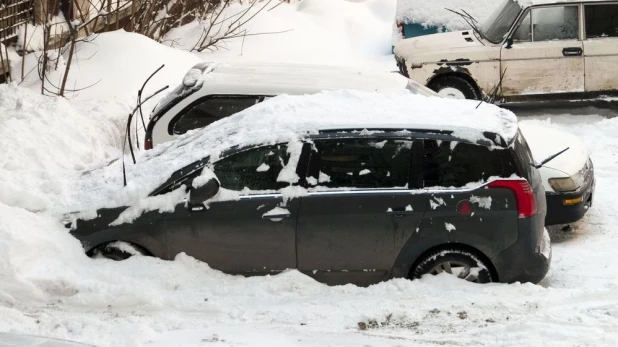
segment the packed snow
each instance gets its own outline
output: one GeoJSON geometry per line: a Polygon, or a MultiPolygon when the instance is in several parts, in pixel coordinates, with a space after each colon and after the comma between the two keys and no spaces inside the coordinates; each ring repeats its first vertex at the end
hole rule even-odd
{"type": "MultiPolygon", "coordinates": [[[[109,185],[122,190],[121,171],[102,168],[121,153],[126,117],[134,105],[136,91],[148,75],[163,63],[168,63],[149,88],[150,93],[164,85],[178,85],[190,67],[200,60],[219,61],[267,60],[354,64],[391,71],[395,69],[390,53],[390,32],[395,12],[396,0],[303,0],[260,14],[248,29],[250,33],[295,29],[284,34],[247,37],[241,53],[241,40],[228,43],[229,50],[193,55],[122,31],[99,35],[92,43],[84,43],[79,64],[71,67],[71,85],[84,86],[100,80],[96,85],[66,99],[40,96],[34,71],[20,85],[0,86],[0,285],[0,331],[50,336],[101,346],[410,346],[612,346],[618,339],[618,286],[616,261],[618,216],[613,203],[617,190],[618,119],[582,114],[545,115],[541,112],[532,119],[520,119],[520,126],[537,125],[579,136],[589,150],[594,163],[597,182],[594,204],[583,220],[573,225],[572,232],[552,232],[553,260],[549,275],[539,284],[500,284],[478,285],[443,275],[412,281],[398,279],[365,288],[350,285],[329,287],[293,270],[274,276],[246,278],[224,274],[181,253],[173,262],[138,256],[122,262],[88,258],[77,240],[71,236],[57,218],[46,213],[75,192],[74,177],[90,170],[110,171],[109,185]]],[[[187,50],[197,33],[196,24],[176,29],[175,33],[187,50]]],[[[19,61],[13,60],[13,71],[20,69],[19,61]]],[[[318,181],[328,181],[328,176],[321,173],[318,181]]],[[[51,78],[61,76],[60,67],[51,78]]]]}

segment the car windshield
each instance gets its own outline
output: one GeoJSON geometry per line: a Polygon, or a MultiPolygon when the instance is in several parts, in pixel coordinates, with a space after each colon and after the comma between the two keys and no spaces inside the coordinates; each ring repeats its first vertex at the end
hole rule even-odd
{"type": "Polygon", "coordinates": [[[508,32],[508,31],[522,10],[521,6],[514,0],[505,0],[501,6],[492,14],[482,26],[481,30],[482,30],[484,36],[492,43],[500,43],[508,32]]]}

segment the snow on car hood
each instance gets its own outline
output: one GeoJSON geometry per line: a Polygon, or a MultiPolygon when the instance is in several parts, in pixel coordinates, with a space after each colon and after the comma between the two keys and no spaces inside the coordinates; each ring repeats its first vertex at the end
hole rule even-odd
{"type": "Polygon", "coordinates": [[[532,152],[535,161],[540,162],[552,155],[557,153],[569,146],[569,150],[549,162],[545,167],[562,172],[568,176],[570,176],[580,171],[589,159],[589,151],[585,143],[579,137],[541,124],[535,121],[522,121],[519,126],[532,152]]]}
{"type": "Polygon", "coordinates": [[[76,211],[91,212],[104,207],[133,206],[165,182],[175,171],[209,156],[211,162],[217,160],[225,150],[235,146],[245,147],[297,141],[311,134],[317,134],[319,130],[381,128],[410,129],[433,129],[453,131],[454,136],[471,141],[484,139],[483,131],[497,133],[509,142],[517,132],[517,120],[514,114],[496,106],[484,103],[477,108],[479,102],[467,100],[455,100],[422,96],[403,91],[389,93],[373,93],[353,91],[337,91],[301,96],[283,95],[259,104],[235,115],[218,121],[205,128],[191,131],[175,140],[158,146],[151,150],[140,152],[137,156],[137,164],[132,164],[130,157],[125,158],[128,185],[123,188],[122,161],[118,160],[105,166],[86,172],[74,179],[74,189],[66,199],[57,202],[52,213],[57,214],[76,211]]]}

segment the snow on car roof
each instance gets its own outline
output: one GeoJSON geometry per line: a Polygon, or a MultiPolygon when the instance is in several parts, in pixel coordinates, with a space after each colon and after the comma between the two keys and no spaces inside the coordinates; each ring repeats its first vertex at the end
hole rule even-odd
{"type": "Polygon", "coordinates": [[[456,100],[416,95],[403,91],[387,93],[375,93],[356,91],[333,91],[301,96],[282,95],[220,120],[204,128],[188,132],[177,139],[160,145],[149,151],[141,152],[137,157],[137,165],[130,163],[130,158],[126,158],[128,186],[123,187],[122,169],[120,161],[86,173],[76,179],[74,197],[58,204],[59,214],[76,210],[75,205],[90,211],[105,207],[129,206],[137,204],[162,184],[176,171],[206,157],[210,157],[211,162],[216,160],[228,149],[238,146],[242,147],[264,145],[295,141],[328,129],[415,129],[452,131],[454,136],[474,142],[485,138],[483,132],[491,132],[499,135],[508,142],[513,139],[518,129],[516,117],[513,113],[493,105],[467,100],[456,100]]]}
{"type": "MultiPolygon", "coordinates": [[[[470,0],[463,2],[460,0],[445,0],[437,1],[415,0],[399,0],[397,3],[396,16],[396,20],[403,23],[415,23],[420,24],[426,27],[442,27],[450,31],[470,29],[470,26],[458,15],[447,10],[447,8],[457,11],[462,9],[469,13],[482,24],[488,17],[504,3],[503,1],[487,0],[470,0]]],[[[523,8],[530,6],[558,3],[599,2],[604,0],[514,0],[523,8]]]]}

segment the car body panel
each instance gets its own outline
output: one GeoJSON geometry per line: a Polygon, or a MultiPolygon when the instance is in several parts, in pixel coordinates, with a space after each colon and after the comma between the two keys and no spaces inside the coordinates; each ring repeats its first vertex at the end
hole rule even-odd
{"type": "Polygon", "coordinates": [[[585,55],[585,71],[586,79],[585,88],[586,92],[596,92],[613,91],[618,90],[618,37],[609,37],[605,38],[594,38],[596,39],[587,38],[583,43],[585,55]]]}

